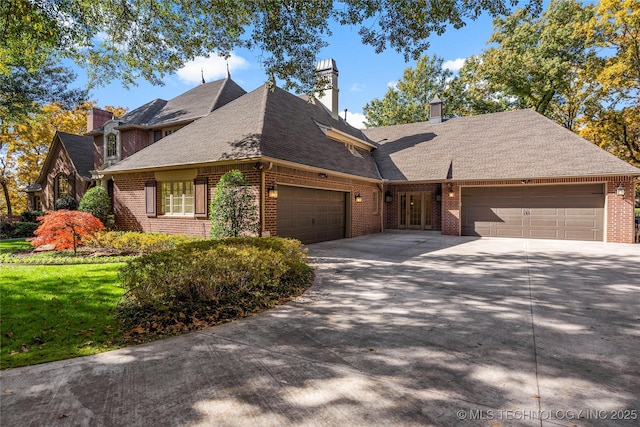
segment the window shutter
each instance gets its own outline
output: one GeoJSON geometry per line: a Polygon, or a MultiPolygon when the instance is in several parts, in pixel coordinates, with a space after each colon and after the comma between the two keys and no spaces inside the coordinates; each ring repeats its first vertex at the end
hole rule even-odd
{"type": "Polygon", "coordinates": [[[194,202],[195,206],[195,216],[198,218],[207,218],[208,214],[208,187],[206,178],[198,178],[194,180],[195,191],[194,192],[195,198],[194,202]]]}
{"type": "Polygon", "coordinates": [[[150,180],[145,183],[145,193],[146,215],[149,217],[157,217],[157,182],[154,180],[150,180]]]}

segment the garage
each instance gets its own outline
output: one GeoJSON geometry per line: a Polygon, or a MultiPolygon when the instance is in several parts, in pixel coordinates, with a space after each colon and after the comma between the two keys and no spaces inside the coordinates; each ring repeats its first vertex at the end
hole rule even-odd
{"type": "Polygon", "coordinates": [[[522,186],[506,187],[462,187],[462,235],[490,237],[514,237],[571,240],[602,241],[604,236],[604,207],[605,203],[604,184],[581,184],[575,185],[522,186]]]}
{"type": "Polygon", "coordinates": [[[282,237],[289,237],[298,239],[305,243],[313,243],[344,238],[346,234],[346,205],[347,193],[344,192],[278,185],[277,234],[282,237]]]}

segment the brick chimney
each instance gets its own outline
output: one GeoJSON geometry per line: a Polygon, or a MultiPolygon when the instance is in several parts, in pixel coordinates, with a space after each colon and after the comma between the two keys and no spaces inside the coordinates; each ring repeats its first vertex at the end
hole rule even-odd
{"type": "Polygon", "coordinates": [[[324,77],[328,79],[327,85],[324,89],[324,94],[321,96],[315,95],[321,103],[331,111],[333,117],[337,119],[339,114],[338,97],[339,90],[338,87],[338,70],[334,59],[326,59],[318,62],[316,66],[316,71],[319,77],[324,77]]]}
{"type": "Polygon", "coordinates": [[[87,114],[87,132],[90,132],[104,125],[108,121],[113,119],[114,117],[112,113],[98,108],[92,108],[87,114]]]}

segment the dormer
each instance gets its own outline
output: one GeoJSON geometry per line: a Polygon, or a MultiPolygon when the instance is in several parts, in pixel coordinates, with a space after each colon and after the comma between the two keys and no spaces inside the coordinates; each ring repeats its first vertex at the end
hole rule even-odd
{"type": "Polygon", "coordinates": [[[115,120],[110,120],[103,124],[104,133],[103,131],[103,149],[104,157],[103,161],[104,165],[109,166],[113,165],[121,160],[121,152],[122,152],[120,131],[116,128],[119,124],[119,122],[115,120]]]}

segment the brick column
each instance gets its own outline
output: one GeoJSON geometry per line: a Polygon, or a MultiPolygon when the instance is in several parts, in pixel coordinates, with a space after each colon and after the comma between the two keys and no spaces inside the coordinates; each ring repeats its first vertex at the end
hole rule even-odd
{"type": "Polygon", "coordinates": [[[452,198],[449,195],[449,186],[445,183],[442,187],[442,235],[450,235],[459,236],[461,233],[461,214],[460,210],[461,190],[456,184],[453,184],[453,190],[454,194],[452,198]]]}
{"type": "Polygon", "coordinates": [[[628,176],[618,181],[607,181],[606,204],[606,241],[618,243],[634,243],[635,224],[634,219],[634,188],[633,181],[628,176]],[[622,196],[617,196],[617,188],[621,183],[626,193],[622,196]]]}

